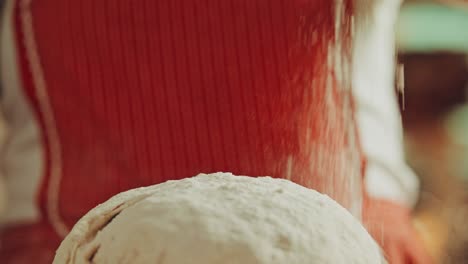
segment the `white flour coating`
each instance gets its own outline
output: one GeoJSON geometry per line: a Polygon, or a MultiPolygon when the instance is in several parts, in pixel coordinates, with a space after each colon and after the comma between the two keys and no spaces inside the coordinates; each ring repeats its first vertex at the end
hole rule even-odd
{"type": "Polygon", "coordinates": [[[296,264],[320,263],[345,264],[375,264],[384,263],[377,245],[357,220],[329,197],[287,181],[268,177],[254,178],[222,173],[207,175],[200,175],[196,177],[133,190],[118,195],[92,210],[77,223],[58,249],[54,264],[113,263],[217,264],[221,263],[230,264],[296,264]]]}

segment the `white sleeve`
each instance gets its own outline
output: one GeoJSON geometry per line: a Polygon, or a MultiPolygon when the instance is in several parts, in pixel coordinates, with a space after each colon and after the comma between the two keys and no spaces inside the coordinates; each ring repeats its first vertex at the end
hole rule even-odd
{"type": "MultiPolygon", "coordinates": [[[[5,180],[5,176],[1,167],[0,168],[0,219],[3,214],[6,208],[7,196],[7,192],[5,180]]],[[[6,130],[6,128],[3,116],[3,113],[0,113],[0,148],[1,150],[4,143],[4,141],[6,130]]],[[[4,0],[0,0],[0,32],[2,31],[3,23],[4,25],[3,18],[3,14],[4,0]]],[[[1,92],[3,88],[3,83],[1,77],[0,80],[0,98],[1,96],[1,92]]],[[[2,70],[3,66],[0,61],[0,70],[2,70]]],[[[1,46],[2,45],[0,41],[0,48],[1,46]]],[[[0,160],[2,156],[0,154],[0,160]]],[[[2,37],[0,33],[0,38],[2,37]]]]}
{"type": "Polygon", "coordinates": [[[5,191],[0,191],[6,195],[7,205],[4,214],[0,214],[0,225],[6,225],[12,223],[37,221],[40,217],[40,212],[36,200],[42,176],[44,163],[43,152],[40,137],[40,127],[22,87],[22,82],[18,66],[16,42],[14,36],[13,9],[15,0],[6,0],[0,25],[0,84],[2,88],[0,103],[2,116],[8,129],[4,142],[0,142],[0,169],[4,182],[5,191]]]}
{"type": "Polygon", "coordinates": [[[417,199],[419,183],[417,178],[405,162],[403,146],[402,126],[394,86],[395,57],[394,30],[400,3],[398,0],[358,0],[358,7],[356,17],[356,28],[353,73],[353,91],[357,107],[356,117],[358,125],[358,130],[363,150],[368,160],[365,178],[365,185],[369,194],[374,197],[392,200],[412,207],[417,199]]]}

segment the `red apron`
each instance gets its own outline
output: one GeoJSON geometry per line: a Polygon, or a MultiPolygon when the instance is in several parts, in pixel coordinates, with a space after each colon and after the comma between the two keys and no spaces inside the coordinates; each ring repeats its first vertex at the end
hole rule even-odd
{"type": "MultiPolygon", "coordinates": [[[[225,171],[240,175],[281,177],[328,194],[355,213],[360,203],[361,157],[356,139],[350,91],[351,31],[352,9],[351,0],[92,0],[18,0],[15,11],[16,35],[24,89],[40,121],[46,157],[46,169],[38,199],[44,220],[35,227],[35,237],[50,241],[53,235],[38,231],[50,228],[62,234],[91,208],[121,191],[203,173],[225,171]]],[[[3,240],[13,239],[18,232],[11,231],[3,240]]],[[[28,231],[24,230],[23,246],[27,247],[28,231]]]]}

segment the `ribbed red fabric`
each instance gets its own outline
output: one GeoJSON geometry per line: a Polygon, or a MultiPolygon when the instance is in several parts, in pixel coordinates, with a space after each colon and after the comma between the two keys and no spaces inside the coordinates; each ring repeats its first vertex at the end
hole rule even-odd
{"type": "Polygon", "coordinates": [[[356,143],[350,98],[350,69],[352,1],[305,0],[34,0],[29,4],[18,3],[16,10],[16,24],[23,84],[44,130],[56,129],[57,138],[50,138],[50,134],[43,132],[47,164],[39,201],[45,217],[50,185],[50,169],[55,163],[50,141],[59,142],[61,161],[59,203],[59,215],[69,227],[88,210],[116,193],[132,188],[205,173],[224,171],[253,176],[268,175],[290,179],[304,186],[317,189],[330,195],[350,208],[354,181],[361,176],[360,153],[356,143]],[[25,14],[31,14],[31,21],[51,112],[45,111],[38,96],[37,77],[31,73],[31,60],[25,40],[30,32],[25,31],[25,14]],[[47,115],[53,115],[55,128],[47,127],[47,115]]]}

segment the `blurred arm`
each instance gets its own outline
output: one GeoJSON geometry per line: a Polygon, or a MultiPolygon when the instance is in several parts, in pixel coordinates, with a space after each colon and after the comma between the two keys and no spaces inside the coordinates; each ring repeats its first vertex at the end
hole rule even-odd
{"type": "Polygon", "coordinates": [[[4,183],[0,183],[4,188],[0,191],[7,200],[7,207],[4,213],[0,213],[0,225],[18,222],[29,222],[39,219],[39,212],[36,199],[41,177],[43,170],[43,163],[39,127],[30,107],[29,102],[23,93],[17,62],[16,45],[14,34],[13,15],[14,0],[9,0],[4,2],[0,27],[0,86],[2,86],[0,101],[0,174],[4,183]]]}
{"type": "MultiPolygon", "coordinates": [[[[7,198],[6,190],[5,181],[3,173],[1,173],[2,169],[0,166],[0,219],[6,208],[6,196],[7,198]]],[[[1,118],[0,125],[0,146],[3,145],[4,134],[6,130],[3,118],[1,118]]],[[[0,33],[4,23],[3,22],[4,4],[5,0],[0,0],[0,33]]],[[[0,98],[1,96],[1,92],[3,89],[3,82],[0,78],[0,98]]],[[[3,71],[3,65],[0,64],[0,71],[3,71]]],[[[0,49],[2,45],[0,41],[0,49]]],[[[2,38],[1,34],[0,36],[0,40],[2,38]]]]}
{"type": "Polygon", "coordinates": [[[365,185],[368,193],[371,197],[389,200],[410,206],[415,203],[418,193],[418,179],[404,161],[402,126],[394,86],[395,57],[394,30],[400,2],[396,0],[372,1],[372,7],[361,5],[357,15],[361,15],[356,26],[356,41],[355,50],[353,91],[357,105],[357,111],[356,115],[361,143],[368,160],[365,178],[365,185]]]}

